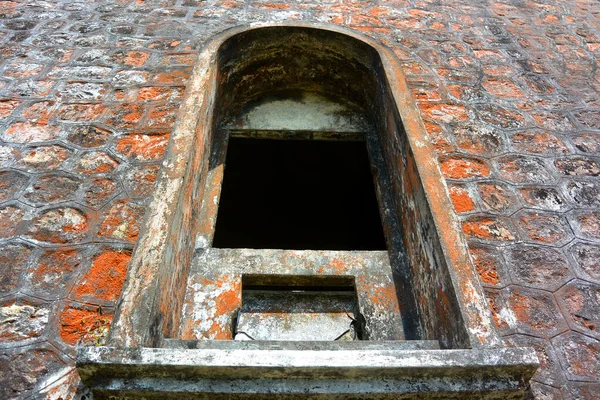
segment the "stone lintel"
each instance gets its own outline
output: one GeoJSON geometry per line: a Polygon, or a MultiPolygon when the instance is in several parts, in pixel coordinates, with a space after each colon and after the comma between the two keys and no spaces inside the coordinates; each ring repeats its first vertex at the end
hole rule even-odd
{"type": "Polygon", "coordinates": [[[432,398],[521,398],[528,381],[537,368],[537,357],[532,349],[519,348],[450,350],[383,350],[366,346],[362,349],[355,344],[349,349],[337,345],[328,350],[322,348],[301,350],[283,348],[275,350],[271,343],[270,349],[259,349],[248,347],[190,349],[85,347],[79,348],[77,357],[78,371],[84,383],[92,389],[98,398],[230,398],[260,398],[268,395],[279,398],[298,398],[308,394],[336,398],[418,398],[426,393],[432,398]]]}

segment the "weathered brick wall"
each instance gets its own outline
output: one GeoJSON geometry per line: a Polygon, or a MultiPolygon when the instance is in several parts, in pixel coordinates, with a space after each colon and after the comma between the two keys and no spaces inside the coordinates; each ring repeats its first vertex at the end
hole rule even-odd
{"type": "Polygon", "coordinates": [[[191,0],[151,1],[0,1],[0,372],[0,397],[71,398],[79,382],[73,365],[74,343],[100,341],[109,326],[141,220],[197,50],[208,37],[229,27],[256,22],[294,20],[340,24],[363,32],[392,47],[401,60],[437,151],[455,207],[461,218],[497,324],[508,345],[530,345],[538,349],[542,364],[533,381],[533,394],[540,399],[593,399],[600,394],[600,211],[600,3],[596,0],[502,0],[283,1],[191,0]]]}

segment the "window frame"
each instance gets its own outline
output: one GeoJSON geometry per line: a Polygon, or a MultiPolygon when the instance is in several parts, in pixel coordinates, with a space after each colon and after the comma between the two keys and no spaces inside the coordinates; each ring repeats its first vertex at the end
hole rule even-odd
{"type": "MultiPolygon", "coordinates": [[[[129,268],[106,347],[83,347],[78,349],[78,369],[83,381],[101,393],[124,392],[141,395],[135,378],[144,378],[144,385],[173,394],[181,390],[204,390],[198,374],[207,379],[255,379],[281,379],[281,351],[289,351],[287,360],[297,360],[299,349],[292,347],[275,351],[267,346],[257,350],[230,344],[225,348],[213,343],[193,344],[187,349],[165,347],[165,338],[176,337],[191,261],[207,242],[197,234],[199,221],[215,223],[210,217],[202,217],[201,203],[211,183],[222,179],[222,168],[209,177],[211,144],[218,129],[215,102],[223,77],[217,66],[220,49],[230,40],[236,41],[265,29],[302,29],[324,35],[337,35],[359,42],[372,51],[379,66],[378,93],[385,97],[382,126],[383,158],[394,175],[390,177],[397,208],[390,213],[404,213],[401,239],[410,262],[408,268],[418,309],[422,338],[439,340],[443,349],[399,349],[392,344],[386,349],[348,349],[316,347],[303,354],[310,362],[285,364],[289,372],[283,379],[311,376],[334,380],[342,376],[359,386],[363,380],[353,381],[357,373],[373,384],[372,390],[406,391],[408,382],[416,382],[415,393],[430,389],[438,394],[462,392],[481,398],[479,390],[488,393],[500,390],[510,398],[519,398],[537,367],[535,351],[527,348],[505,348],[494,326],[489,308],[448,194],[436,155],[402,72],[400,63],[391,50],[360,34],[340,27],[315,24],[272,24],[231,29],[214,37],[201,51],[188,85],[129,268]],[[397,383],[387,389],[380,385],[383,376],[397,383]],[[182,380],[189,380],[189,385],[181,385],[182,380]],[[339,364],[342,354],[344,365],[339,364]]],[[[298,393],[305,393],[302,384],[311,380],[299,379],[298,393]]]]}
{"type": "MultiPolygon", "coordinates": [[[[220,116],[215,103],[224,78],[218,68],[219,52],[227,43],[235,43],[242,35],[270,28],[315,30],[319,34],[333,33],[360,42],[374,54],[382,72],[379,91],[389,97],[386,126],[389,130],[379,140],[392,140],[386,144],[387,160],[396,157],[394,168],[404,169],[408,178],[390,177],[397,194],[401,184],[415,192],[421,203],[411,211],[412,232],[402,238],[409,252],[420,252],[425,261],[410,260],[412,270],[422,269],[411,277],[416,296],[432,297],[427,304],[418,304],[424,338],[445,341],[444,347],[469,348],[501,346],[501,341],[496,330],[457,218],[454,213],[436,155],[402,72],[400,63],[391,50],[362,35],[343,28],[314,24],[273,24],[266,26],[234,28],[213,38],[200,53],[188,85],[146,215],[138,242],[130,263],[125,284],[109,337],[110,343],[121,346],[160,346],[164,337],[176,337],[185,293],[172,289],[185,286],[195,248],[207,244],[195,234],[204,228],[196,226],[198,220],[214,226],[216,209],[202,215],[202,199],[218,187],[223,177],[223,164],[211,170],[210,157],[212,141],[224,140],[218,136],[220,116]],[[443,313],[450,312],[442,322],[432,319],[440,313],[437,290],[444,286],[451,298],[443,313]],[[423,232],[425,222],[430,225],[431,232],[423,232]],[[440,269],[445,276],[434,276],[440,269]],[[424,314],[432,316],[423,322],[424,314]],[[446,329],[443,324],[456,325],[446,329]],[[434,247],[438,254],[431,254],[434,247]]],[[[398,207],[411,208],[411,204],[397,204],[398,207]]],[[[397,203],[407,203],[409,199],[401,199],[397,203]]]]}

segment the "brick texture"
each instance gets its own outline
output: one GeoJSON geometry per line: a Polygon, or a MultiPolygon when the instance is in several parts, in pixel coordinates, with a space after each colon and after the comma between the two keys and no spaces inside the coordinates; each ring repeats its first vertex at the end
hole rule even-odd
{"type": "Polygon", "coordinates": [[[367,34],[389,46],[401,60],[410,85],[440,159],[440,165],[499,328],[509,346],[525,345],[537,348],[542,364],[532,382],[531,397],[541,399],[599,399],[600,341],[600,117],[600,3],[596,0],[377,0],[267,1],[213,0],[81,1],[0,0],[0,369],[0,398],[72,398],[80,388],[74,365],[74,343],[100,343],[108,329],[129,258],[195,55],[208,37],[233,26],[257,22],[298,21],[338,24],[367,34]]]}

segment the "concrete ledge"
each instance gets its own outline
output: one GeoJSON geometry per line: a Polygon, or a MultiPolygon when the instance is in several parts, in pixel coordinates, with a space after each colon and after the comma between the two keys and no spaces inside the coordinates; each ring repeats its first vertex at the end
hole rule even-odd
{"type": "Polygon", "coordinates": [[[440,350],[439,342],[434,340],[406,340],[384,341],[279,341],[250,340],[248,341],[224,340],[192,340],[166,339],[163,343],[164,348],[178,349],[251,350],[326,350],[330,351],[339,350],[440,350]]]}
{"type": "Polygon", "coordinates": [[[320,350],[210,349],[197,349],[191,350],[156,348],[121,349],[106,347],[83,347],[78,349],[77,362],[79,373],[84,383],[94,390],[96,398],[259,398],[272,395],[278,398],[298,398],[307,396],[329,398],[470,398],[521,398],[527,382],[537,368],[538,359],[533,350],[526,348],[513,348],[474,350],[416,350],[346,349],[320,350]]]}

